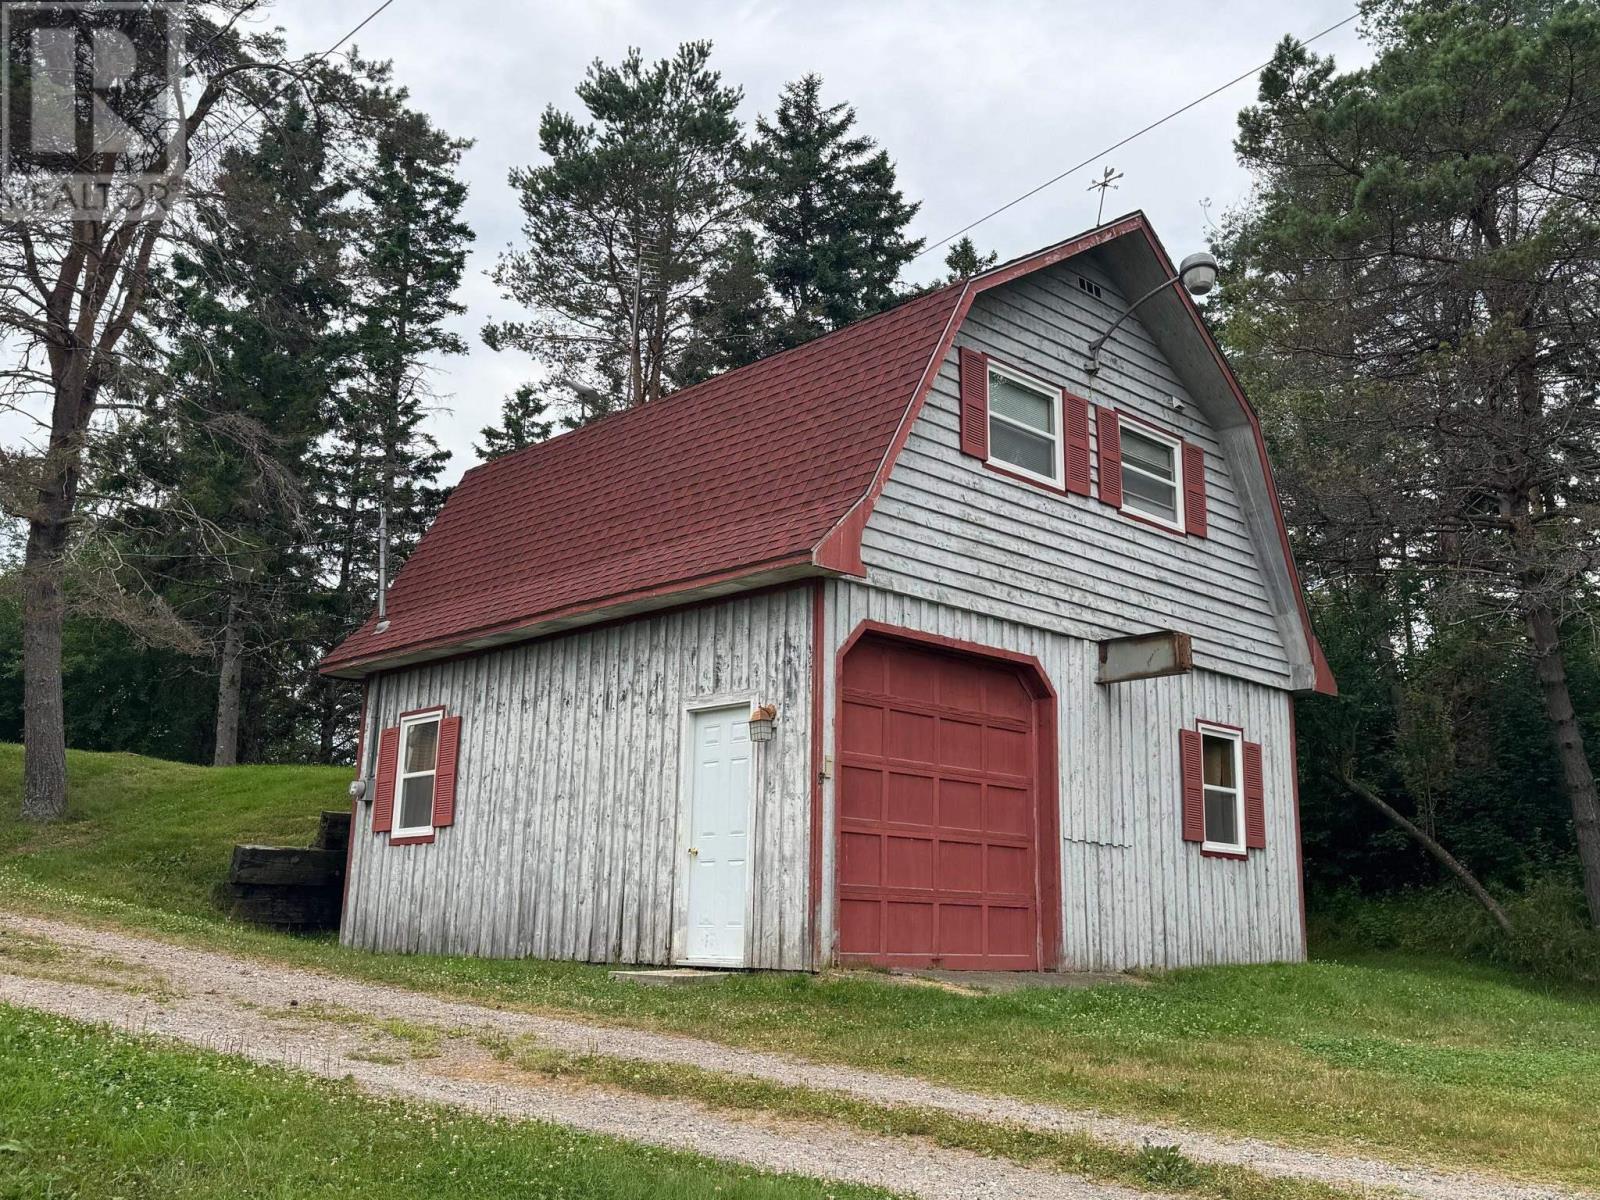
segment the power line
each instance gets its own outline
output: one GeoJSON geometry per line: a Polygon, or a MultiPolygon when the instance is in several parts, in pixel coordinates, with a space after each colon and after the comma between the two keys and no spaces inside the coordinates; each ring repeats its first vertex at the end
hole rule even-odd
{"type": "MultiPolygon", "coordinates": [[[[1128,144],[1241,82],[1257,74],[1271,64],[1269,60],[1235,77],[1206,93],[1023,193],[944,238],[925,247],[911,261],[943,246],[993,218],[1128,144]]],[[[1357,19],[1361,13],[1357,12],[1299,42],[1302,46],[1311,44],[1357,19]]]]}
{"type": "MultiPolygon", "coordinates": [[[[319,63],[328,58],[393,4],[396,0],[386,0],[331,46],[309,60],[308,65],[319,63]]],[[[252,113],[245,116],[220,136],[212,140],[204,153],[217,146],[221,145],[251,119],[252,113]]]]}

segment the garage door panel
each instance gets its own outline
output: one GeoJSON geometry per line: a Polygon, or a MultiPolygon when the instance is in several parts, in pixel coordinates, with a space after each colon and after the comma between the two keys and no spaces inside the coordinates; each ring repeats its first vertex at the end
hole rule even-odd
{"type": "Polygon", "coordinates": [[[941,766],[975,772],[984,771],[983,751],[984,727],[980,724],[944,718],[938,723],[937,760],[941,766]]]}
{"type": "Polygon", "coordinates": [[[934,945],[934,905],[929,902],[890,901],[885,906],[884,922],[885,928],[885,948],[889,954],[906,955],[931,955],[934,945]]]}
{"type": "Polygon", "coordinates": [[[1029,848],[990,844],[984,848],[987,870],[984,879],[985,890],[992,894],[1031,895],[1034,887],[1032,856],[1029,848]]]}
{"type": "Polygon", "coordinates": [[[981,956],[984,949],[984,908],[977,904],[966,905],[945,903],[940,906],[939,917],[939,945],[946,955],[962,955],[981,956]]]}
{"type": "Polygon", "coordinates": [[[885,713],[879,705],[845,702],[841,749],[846,752],[855,752],[868,755],[882,755],[884,750],[883,727],[885,713]]]}
{"type": "Polygon", "coordinates": [[[874,887],[882,884],[882,840],[880,835],[847,830],[841,835],[840,884],[847,887],[862,886],[874,887]]]}
{"type": "Polygon", "coordinates": [[[980,894],[984,891],[984,848],[981,843],[961,842],[944,840],[939,843],[938,866],[938,880],[941,891],[964,891],[980,894]]]}
{"type": "Polygon", "coordinates": [[[893,772],[888,777],[887,800],[883,818],[891,823],[930,826],[936,824],[937,816],[935,799],[936,781],[934,776],[893,772]]]}
{"type": "Polygon", "coordinates": [[[1024,837],[1031,830],[1033,817],[1031,792],[1016,788],[991,784],[985,791],[985,815],[984,828],[991,833],[1024,837]]]}
{"type": "Polygon", "coordinates": [[[1014,669],[980,659],[866,639],[846,657],[843,674],[839,826],[840,958],[901,966],[934,965],[960,969],[1036,969],[1040,923],[1034,775],[1037,769],[1033,698],[1014,669]]]}
{"type": "Polygon", "coordinates": [[[932,763],[936,744],[937,720],[934,716],[895,709],[890,709],[886,715],[887,730],[883,750],[885,756],[899,761],[932,763]]]}
{"type": "Polygon", "coordinates": [[[1027,732],[990,726],[983,731],[986,752],[983,764],[985,770],[994,774],[1007,774],[1022,778],[1030,777],[1033,771],[1032,756],[1032,740],[1027,732]]]}
{"type": "Polygon", "coordinates": [[[937,816],[937,823],[946,829],[977,830],[982,829],[982,785],[974,780],[940,779],[937,785],[939,801],[937,816]]]}
{"type": "Polygon", "coordinates": [[[878,769],[844,766],[840,776],[840,813],[842,818],[869,821],[879,821],[883,815],[882,793],[883,787],[883,773],[878,769]]]}
{"type": "Polygon", "coordinates": [[[929,838],[892,836],[886,839],[885,865],[883,881],[886,887],[932,890],[934,877],[934,842],[929,838]]]}

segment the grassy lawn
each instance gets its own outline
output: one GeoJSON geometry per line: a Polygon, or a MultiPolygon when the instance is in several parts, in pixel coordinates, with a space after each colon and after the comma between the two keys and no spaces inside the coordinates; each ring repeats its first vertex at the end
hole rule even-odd
{"type": "Polygon", "coordinates": [[[653,1150],[542,1125],[495,1121],[363,1097],[351,1088],[204,1052],[178,1050],[0,1005],[0,1200],[397,1200],[551,1198],[565,1200],[688,1200],[713,1194],[743,1200],[811,1200],[883,1197],[878,1191],[761,1174],[683,1154],[653,1150]]]}
{"type": "Polygon", "coordinates": [[[82,914],[199,943],[465,997],[708,1036],[725,1041],[916,1075],[962,1086],[1304,1143],[1347,1146],[1600,1188],[1600,997],[1533,985],[1495,970],[1416,958],[1350,957],[1298,965],[1177,971],[1141,985],[975,997],[851,978],[743,976],[706,989],[648,989],[611,983],[603,968],[572,964],[378,956],[346,950],[328,939],[292,939],[230,924],[217,916],[208,899],[234,840],[305,841],[319,808],[336,804],[348,772],[307,768],[200,769],[122,756],[73,754],[73,817],[42,830],[16,822],[21,757],[14,747],[0,747],[0,891],[12,905],[82,914]]]}

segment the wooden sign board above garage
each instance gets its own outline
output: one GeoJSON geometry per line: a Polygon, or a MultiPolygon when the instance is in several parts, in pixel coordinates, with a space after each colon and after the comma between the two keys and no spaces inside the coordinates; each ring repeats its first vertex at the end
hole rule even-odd
{"type": "Polygon", "coordinates": [[[1111,684],[1185,673],[1191,670],[1193,665],[1191,638],[1188,634],[1176,631],[1162,631],[1154,633],[1116,638],[1099,642],[1099,672],[1096,683],[1111,684]]]}

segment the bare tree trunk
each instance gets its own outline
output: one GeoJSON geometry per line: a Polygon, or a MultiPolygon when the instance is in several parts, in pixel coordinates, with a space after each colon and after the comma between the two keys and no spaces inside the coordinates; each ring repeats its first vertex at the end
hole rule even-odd
{"type": "Polygon", "coordinates": [[[242,616],[242,597],[237,587],[230,595],[224,632],[215,733],[214,766],[232,766],[237,764],[242,672],[242,639],[240,627],[242,616]]]}
{"type": "Polygon", "coordinates": [[[44,518],[31,521],[23,577],[24,763],[22,815],[27,820],[52,821],[65,816],[68,796],[62,678],[62,659],[65,606],[60,569],[66,538],[66,522],[44,518]]]}
{"type": "Polygon", "coordinates": [[[1422,845],[1434,858],[1455,875],[1472,895],[1490,914],[1502,930],[1509,933],[1512,927],[1508,916],[1502,907],[1467,868],[1437,841],[1385,801],[1375,791],[1345,771],[1340,772],[1339,783],[1377,809],[1422,845]]]}
{"type": "Polygon", "coordinates": [[[1600,801],[1571,698],[1556,617],[1547,607],[1537,606],[1528,611],[1527,622],[1533,646],[1535,672],[1542,689],[1547,714],[1562,770],[1562,782],[1571,808],[1591,925],[1600,929],[1600,801]]]}

